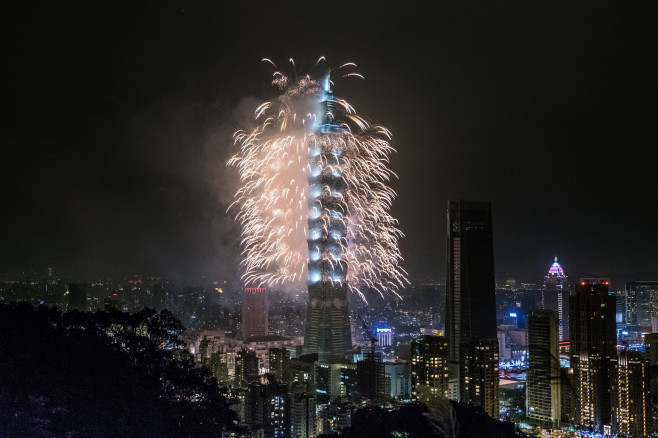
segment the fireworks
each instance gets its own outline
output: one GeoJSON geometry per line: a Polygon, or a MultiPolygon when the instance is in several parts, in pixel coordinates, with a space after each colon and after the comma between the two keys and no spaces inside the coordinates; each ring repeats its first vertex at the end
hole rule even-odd
{"type": "MultiPolygon", "coordinates": [[[[297,78],[294,69],[294,62],[289,60],[293,71],[290,75],[275,71],[272,83],[283,92],[278,98],[261,104],[255,111],[256,127],[250,131],[238,130],[233,137],[240,150],[227,164],[238,168],[241,184],[229,209],[237,209],[236,220],[240,222],[246,283],[259,286],[307,280],[309,284],[347,284],[350,289],[363,297],[362,288],[372,288],[382,294],[386,291],[395,292],[407,283],[406,274],[399,264],[402,258],[397,243],[402,236],[396,221],[388,212],[396,195],[387,183],[394,174],[387,166],[389,155],[395,151],[390,144],[391,134],[384,126],[372,125],[357,113],[347,101],[333,96],[329,74],[363,77],[349,70],[357,66],[351,62],[317,76],[312,73],[297,78]]],[[[325,58],[320,58],[313,69],[318,70],[325,58]]]]}

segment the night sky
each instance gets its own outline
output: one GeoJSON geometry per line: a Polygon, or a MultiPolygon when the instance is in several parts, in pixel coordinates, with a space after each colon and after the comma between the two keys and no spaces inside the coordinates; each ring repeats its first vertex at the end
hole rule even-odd
{"type": "Polygon", "coordinates": [[[621,278],[658,279],[658,170],[654,160],[657,141],[658,8],[654,2],[490,2],[469,5],[429,2],[352,3],[348,2],[250,2],[240,7],[228,2],[145,1],[33,4],[5,9],[3,48],[2,211],[0,215],[0,274],[52,268],[62,275],[87,275],[141,273],[187,278],[203,274],[233,279],[237,272],[239,231],[225,211],[235,187],[235,171],[224,166],[233,149],[230,134],[249,120],[257,103],[275,96],[270,69],[260,59],[268,56],[283,65],[293,56],[301,73],[323,54],[333,66],[353,60],[366,79],[336,80],[335,93],[349,100],[359,112],[389,128],[394,134],[392,168],[400,178],[392,184],[399,195],[392,212],[406,236],[400,244],[410,278],[444,278],[447,200],[465,199],[492,201],[496,271],[499,280],[509,274],[521,280],[539,280],[557,255],[567,274],[593,273],[621,278]]]}

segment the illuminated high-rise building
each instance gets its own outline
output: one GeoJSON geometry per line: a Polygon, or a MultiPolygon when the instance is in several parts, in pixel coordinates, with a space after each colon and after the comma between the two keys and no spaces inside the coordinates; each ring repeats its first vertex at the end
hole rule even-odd
{"type": "MultiPolygon", "coordinates": [[[[649,387],[650,393],[650,399],[653,406],[658,406],[658,333],[645,334],[645,357],[649,364],[650,378],[650,383],[649,387]]],[[[658,416],[654,418],[654,422],[658,427],[658,416]]]]}
{"type": "Polygon", "coordinates": [[[328,401],[335,401],[337,398],[351,395],[354,389],[352,386],[355,385],[356,375],[356,365],[352,363],[344,363],[317,361],[315,364],[315,376],[314,376],[316,395],[321,399],[328,401]]]}
{"type": "Polygon", "coordinates": [[[544,282],[542,290],[542,309],[557,311],[559,328],[558,332],[559,340],[567,340],[569,337],[569,316],[568,318],[570,289],[567,277],[562,267],[558,262],[557,257],[555,257],[554,262],[549,269],[548,273],[544,278],[544,282]]]}
{"type": "Polygon", "coordinates": [[[655,367],[658,368],[658,333],[650,333],[645,335],[645,341],[644,345],[645,347],[645,353],[651,367],[655,367]]]}
{"type": "Polygon", "coordinates": [[[288,367],[290,360],[290,351],[283,347],[281,348],[269,348],[269,372],[275,376],[279,381],[284,381],[284,376],[285,372],[288,367]]]}
{"type": "Polygon", "coordinates": [[[393,346],[393,335],[391,327],[376,327],[375,330],[379,347],[389,346],[393,346]]]}
{"type": "Polygon", "coordinates": [[[387,362],[384,364],[385,372],[385,393],[390,397],[394,399],[402,398],[403,399],[409,399],[411,395],[411,377],[410,362],[387,362]]]}
{"type": "Polygon", "coordinates": [[[603,432],[605,426],[611,426],[611,387],[612,359],[616,357],[616,323],[615,318],[616,308],[614,295],[608,295],[608,282],[591,279],[583,279],[576,285],[575,295],[570,298],[570,344],[571,366],[573,370],[577,405],[576,419],[582,426],[596,432],[603,432]]]}
{"type": "Polygon", "coordinates": [[[651,401],[649,360],[642,353],[629,351],[619,351],[618,357],[612,359],[612,421],[615,432],[623,436],[632,437],[648,436],[652,429],[653,406],[651,401]]]}
{"type": "Polygon", "coordinates": [[[255,352],[243,349],[237,353],[235,360],[235,378],[236,386],[244,385],[258,380],[259,373],[258,358],[255,352]]]}
{"type": "Polygon", "coordinates": [[[309,154],[310,170],[308,180],[309,186],[308,209],[308,294],[309,292],[303,354],[318,353],[321,358],[338,357],[348,357],[352,351],[351,331],[347,303],[347,262],[344,257],[347,244],[346,227],[347,204],[344,195],[347,185],[342,175],[342,169],[345,163],[340,150],[334,149],[336,142],[320,140],[324,138],[345,137],[346,131],[337,119],[336,101],[330,87],[329,75],[327,73],[322,85],[316,131],[322,135],[313,137],[313,144],[309,144],[309,154]]]}
{"type": "Polygon", "coordinates": [[[652,326],[658,322],[658,281],[631,281],[626,284],[624,293],[625,297],[625,318],[626,328],[631,332],[639,333],[646,332],[652,332],[652,326]]]}
{"type": "Polygon", "coordinates": [[[448,203],[447,237],[446,310],[446,331],[449,347],[449,393],[451,397],[478,405],[486,401],[486,412],[494,418],[498,418],[498,375],[491,372],[498,369],[498,348],[496,316],[491,204],[481,202],[459,201],[448,203]],[[472,364],[464,361],[475,360],[472,364]]]}
{"type": "MultiPolygon", "coordinates": [[[[388,167],[389,155],[393,153],[390,131],[383,126],[371,123],[363,117],[344,99],[334,97],[329,73],[340,71],[342,77],[361,75],[349,71],[356,66],[353,62],[327,69],[322,79],[315,73],[324,68],[325,57],[320,57],[310,73],[288,76],[277,70],[271,83],[283,93],[279,97],[263,103],[255,110],[255,127],[235,132],[234,141],[238,150],[226,163],[237,168],[241,182],[230,207],[239,209],[235,217],[241,226],[241,242],[243,249],[244,281],[249,285],[289,286],[297,288],[300,281],[307,281],[308,302],[303,353],[320,355],[324,359],[351,356],[352,346],[349,313],[347,307],[347,290],[352,291],[363,297],[372,290],[384,294],[408,286],[407,273],[399,266],[402,258],[397,242],[403,235],[389,211],[396,193],[387,184],[395,175],[388,167]]],[[[272,60],[263,59],[279,71],[272,60]]],[[[294,61],[290,60],[290,66],[295,70],[294,61]]]]}
{"type": "Polygon", "coordinates": [[[290,396],[291,411],[290,432],[290,436],[294,438],[315,438],[317,435],[317,428],[316,411],[317,401],[315,397],[309,393],[299,392],[293,392],[290,396]]]}
{"type": "Polygon", "coordinates": [[[268,316],[267,293],[266,288],[244,288],[242,296],[242,333],[245,340],[253,336],[264,336],[268,335],[268,316]]]}
{"type": "Polygon", "coordinates": [[[258,382],[251,382],[245,395],[245,422],[254,429],[264,429],[265,436],[270,437],[280,437],[289,436],[290,424],[290,402],[288,394],[288,388],[286,383],[279,383],[271,374],[267,374],[258,382]]]}
{"type": "Polygon", "coordinates": [[[498,418],[499,410],[499,345],[497,339],[488,339],[484,340],[476,340],[468,344],[463,344],[460,352],[462,356],[462,368],[461,372],[462,382],[460,400],[477,406],[481,406],[488,415],[494,418],[498,418]]]}
{"type": "Polygon", "coordinates": [[[228,370],[228,365],[226,359],[222,353],[211,353],[209,360],[207,365],[212,375],[217,379],[219,386],[225,386],[229,383],[228,370]]]}
{"type": "Polygon", "coordinates": [[[562,387],[560,374],[558,328],[558,322],[557,313],[552,310],[534,310],[528,317],[528,367],[526,376],[526,415],[535,420],[555,426],[560,420],[562,415],[561,408],[561,391],[562,387]]]}
{"type": "Polygon", "coordinates": [[[361,395],[370,400],[379,401],[383,401],[388,398],[388,394],[386,390],[385,365],[382,361],[382,354],[379,352],[374,353],[370,352],[364,352],[364,356],[363,360],[357,362],[356,367],[357,390],[361,395]]]}
{"type": "Polygon", "coordinates": [[[432,394],[438,394],[448,397],[448,339],[442,336],[436,336],[424,335],[413,340],[411,344],[411,384],[412,400],[417,400],[419,392],[426,391],[432,394]]]}
{"type": "Polygon", "coordinates": [[[352,426],[352,418],[355,408],[354,404],[348,401],[338,401],[327,404],[320,404],[318,407],[318,434],[324,436],[337,436],[346,428],[352,426]]]}

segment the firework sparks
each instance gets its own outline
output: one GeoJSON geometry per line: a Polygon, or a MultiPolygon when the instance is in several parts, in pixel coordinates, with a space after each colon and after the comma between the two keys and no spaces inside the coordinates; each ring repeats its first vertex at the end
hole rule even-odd
{"type": "MultiPolygon", "coordinates": [[[[388,212],[396,194],[386,183],[395,175],[387,166],[390,154],[395,151],[390,144],[391,134],[384,126],[372,125],[359,115],[347,101],[333,96],[328,70],[319,79],[311,73],[297,78],[294,62],[291,58],[292,74],[274,73],[272,83],[283,92],[278,98],[264,103],[255,110],[256,128],[250,131],[238,130],[233,137],[240,150],[229,160],[228,165],[238,168],[241,184],[229,209],[237,210],[236,219],[242,226],[241,238],[245,283],[253,285],[273,285],[307,280],[309,284],[347,284],[350,289],[363,297],[363,288],[371,288],[382,294],[387,291],[395,292],[408,283],[405,272],[400,266],[401,256],[397,242],[404,235],[397,227],[397,222],[388,212]]],[[[356,64],[346,63],[333,70],[354,68],[356,64]]],[[[341,72],[341,77],[362,76],[354,72],[341,72]]],[[[315,64],[314,70],[325,60],[322,56],[315,64]]],[[[263,59],[275,67],[275,63],[268,59],[263,59]]]]}

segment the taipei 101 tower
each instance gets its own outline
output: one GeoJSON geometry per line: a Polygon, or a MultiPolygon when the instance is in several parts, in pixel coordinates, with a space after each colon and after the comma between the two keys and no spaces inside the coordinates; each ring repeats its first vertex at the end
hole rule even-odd
{"type": "Polygon", "coordinates": [[[352,351],[351,331],[347,303],[347,263],[344,258],[347,245],[346,224],[347,205],[344,196],[347,185],[342,176],[342,170],[345,165],[341,150],[336,148],[346,136],[346,131],[337,121],[336,101],[331,90],[329,74],[326,74],[322,83],[314,135],[308,147],[310,169],[308,183],[309,188],[308,207],[308,303],[303,352],[307,354],[318,353],[320,359],[348,357],[352,351]]]}
{"type": "MultiPolygon", "coordinates": [[[[403,235],[389,211],[396,194],[387,182],[396,176],[388,167],[389,155],[396,151],[391,145],[391,132],[382,125],[372,124],[358,113],[346,100],[333,95],[329,72],[346,77],[362,75],[349,70],[357,66],[350,62],[328,70],[320,70],[325,57],[320,57],[313,68],[313,74],[287,76],[279,71],[274,72],[272,84],[283,92],[277,97],[259,105],[255,112],[256,128],[235,131],[234,140],[238,150],[226,164],[239,170],[240,185],[229,208],[237,208],[236,221],[240,222],[245,284],[250,287],[278,287],[307,281],[308,303],[303,354],[318,354],[321,360],[341,360],[352,355],[352,344],[347,295],[354,293],[365,299],[364,292],[394,293],[409,285],[405,271],[400,265],[402,258],[397,242],[403,235]]],[[[268,59],[263,59],[275,68],[276,64],[268,59]]],[[[294,72],[294,61],[289,62],[294,72]]]]}

